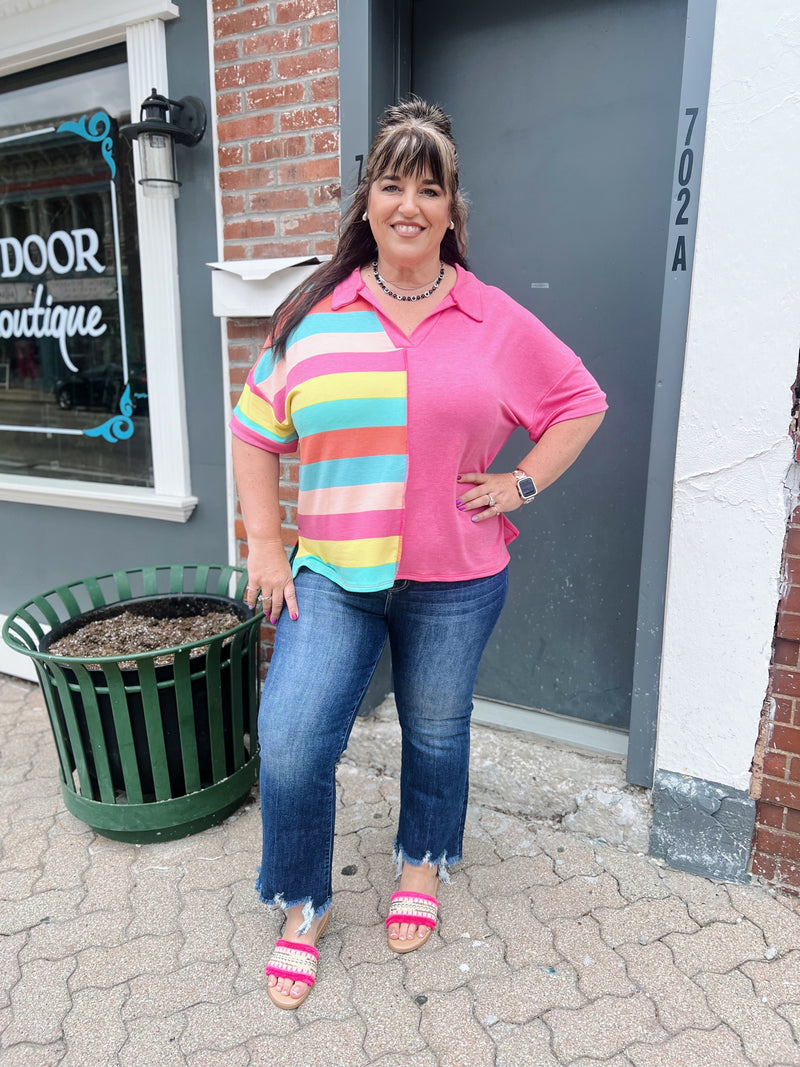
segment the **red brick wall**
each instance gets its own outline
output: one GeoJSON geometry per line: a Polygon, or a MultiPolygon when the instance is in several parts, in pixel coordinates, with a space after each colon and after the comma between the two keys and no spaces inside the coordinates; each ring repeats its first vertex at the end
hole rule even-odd
{"type": "MultiPolygon", "coordinates": [[[[752,870],[778,886],[795,893],[800,893],[800,504],[793,509],[787,528],[782,567],[782,593],[778,608],[769,686],[753,768],[752,794],[756,799],[756,828],[752,859],[752,870]]],[[[797,408],[791,425],[794,438],[798,442],[797,408]]],[[[800,463],[800,453],[796,444],[796,460],[800,463]]]]}
{"type": "MultiPolygon", "coordinates": [[[[338,34],[336,0],[214,0],[214,54],[218,117],[219,161],[225,259],[243,259],[332,253],[335,247],[340,213],[338,34]]],[[[249,369],[261,350],[270,322],[265,319],[228,320],[231,401],[235,403],[249,369]]],[[[291,457],[282,461],[281,501],[284,513],[284,540],[288,545],[296,541],[297,461],[291,457]]],[[[236,535],[238,560],[246,559],[244,531],[237,505],[236,535]]]]}

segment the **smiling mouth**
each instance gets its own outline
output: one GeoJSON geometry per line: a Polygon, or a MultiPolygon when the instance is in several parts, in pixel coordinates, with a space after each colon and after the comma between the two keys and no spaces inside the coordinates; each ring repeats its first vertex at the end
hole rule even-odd
{"type": "Polygon", "coordinates": [[[398,233],[403,234],[414,235],[423,232],[423,227],[416,225],[399,223],[401,224],[395,224],[391,227],[398,233]]]}

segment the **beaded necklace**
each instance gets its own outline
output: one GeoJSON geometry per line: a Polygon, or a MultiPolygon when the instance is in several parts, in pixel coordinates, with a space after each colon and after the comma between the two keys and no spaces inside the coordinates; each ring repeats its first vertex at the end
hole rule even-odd
{"type": "Polygon", "coordinates": [[[439,287],[444,277],[445,267],[443,263],[440,264],[440,271],[438,276],[434,283],[424,293],[408,296],[404,296],[394,292],[388,285],[378,272],[378,263],[377,259],[372,262],[372,268],[375,279],[381,290],[389,296],[396,300],[406,302],[412,302],[425,299],[432,295],[439,287]]]}

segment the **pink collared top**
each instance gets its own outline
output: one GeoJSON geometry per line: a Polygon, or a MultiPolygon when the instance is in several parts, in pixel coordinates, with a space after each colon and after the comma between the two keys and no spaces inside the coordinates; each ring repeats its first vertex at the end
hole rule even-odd
{"type": "Polygon", "coordinates": [[[460,472],[486,471],[515,428],[522,427],[534,442],[553,424],[606,410],[605,395],[577,356],[533,315],[497,288],[485,285],[469,272],[457,267],[457,284],[409,337],[390,322],[356,270],[309,314],[288,345],[286,358],[275,365],[268,348],[254,368],[231,423],[232,432],[257,446],[284,453],[299,447],[301,467],[298,512],[299,545],[293,569],[307,566],[354,590],[388,588],[395,580],[446,581],[473,579],[497,573],[509,562],[507,545],[519,532],[505,516],[477,523],[456,508],[456,499],[468,486],[456,480],[460,472]]]}

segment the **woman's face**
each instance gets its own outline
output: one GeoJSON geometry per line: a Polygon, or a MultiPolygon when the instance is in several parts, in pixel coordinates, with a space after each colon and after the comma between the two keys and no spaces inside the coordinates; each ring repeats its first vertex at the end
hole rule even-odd
{"type": "Polygon", "coordinates": [[[448,227],[450,218],[450,198],[442,186],[438,185],[429,173],[412,175],[387,172],[378,177],[370,187],[367,209],[368,218],[381,258],[409,267],[423,263],[428,259],[438,259],[442,240],[448,227]]]}

